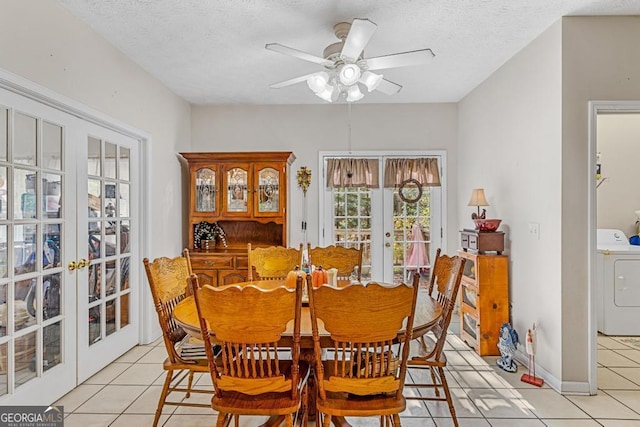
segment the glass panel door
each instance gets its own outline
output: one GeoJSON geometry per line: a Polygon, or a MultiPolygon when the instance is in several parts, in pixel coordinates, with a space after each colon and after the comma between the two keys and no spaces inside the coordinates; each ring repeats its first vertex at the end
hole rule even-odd
{"type": "Polygon", "coordinates": [[[74,201],[69,201],[69,196],[74,194],[75,173],[66,167],[73,164],[73,150],[69,149],[68,129],[77,119],[0,88],[0,401],[3,405],[50,404],[54,399],[76,386],[75,309],[74,278],[67,273],[63,261],[65,254],[75,252],[75,230],[67,225],[74,201]]]}
{"type": "Polygon", "coordinates": [[[226,215],[245,216],[250,216],[250,198],[251,190],[249,187],[250,183],[249,170],[249,165],[227,165],[224,177],[224,182],[225,194],[223,199],[225,204],[224,209],[226,215]]]}
{"type": "Polygon", "coordinates": [[[281,209],[280,186],[280,174],[277,168],[270,166],[262,166],[256,165],[255,175],[257,180],[256,190],[257,189],[256,197],[257,199],[254,203],[257,207],[254,215],[260,217],[275,216],[279,216],[281,209]]]}
{"type": "Polygon", "coordinates": [[[385,268],[384,281],[394,283],[411,281],[414,273],[419,273],[421,277],[421,285],[427,286],[430,278],[430,262],[432,254],[435,254],[435,249],[440,246],[440,216],[432,213],[440,211],[439,202],[440,187],[423,187],[421,193],[416,195],[417,201],[413,203],[405,201],[400,195],[398,189],[385,189],[385,241],[384,248],[385,266],[392,265],[392,274],[385,268]],[[435,239],[436,245],[432,244],[431,229],[438,231],[435,239]]]}
{"type": "MultiPolygon", "coordinates": [[[[399,195],[398,189],[370,188],[341,188],[325,189],[321,193],[320,205],[324,207],[320,242],[321,246],[336,245],[351,247],[360,244],[363,249],[362,280],[367,281],[371,280],[389,283],[398,283],[412,280],[412,274],[417,271],[421,276],[421,284],[428,284],[430,273],[430,260],[441,243],[442,187],[423,187],[421,196],[414,203],[408,194],[399,195]]],[[[383,182],[385,156],[379,155],[380,182],[383,182]]],[[[367,152],[366,158],[375,157],[367,152]]],[[[324,176],[322,183],[327,182],[324,176]]]]}
{"type": "Polygon", "coordinates": [[[130,316],[137,297],[137,287],[130,286],[130,278],[134,267],[131,234],[135,226],[133,219],[139,197],[134,197],[137,191],[137,176],[131,168],[137,158],[137,141],[95,126],[87,125],[84,130],[84,146],[77,151],[85,159],[82,163],[85,167],[83,185],[79,184],[78,199],[78,258],[77,262],[78,282],[78,354],[83,363],[78,368],[78,377],[81,382],[100,369],[116,357],[137,343],[137,321],[130,316]]]}

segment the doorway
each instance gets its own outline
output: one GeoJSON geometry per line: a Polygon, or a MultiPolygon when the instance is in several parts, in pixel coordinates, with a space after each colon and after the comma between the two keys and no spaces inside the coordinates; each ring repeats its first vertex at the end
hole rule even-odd
{"type": "Polygon", "coordinates": [[[137,264],[128,260],[139,259],[139,182],[140,140],[82,118],[77,108],[71,115],[61,103],[54,108],[50,99],[40,102],[37,93],[40,88],[16,86],[0,87],[0,401],[3,405],[50,404],[139,342],[138,280],[129,280],[139,275],[137,264]],[[88,296],[92,285],[100,291],[93,302],[88,296]],[[99,155],[95,156],[95,140],[100,144],[99,155]],[[90,250],[92,244],[99,246],[98,252],[90,250]],[[99,326],[91,328],[92,318],[99,326]],[[95,173],[98,162],[100,173],[95,173]]]}
{"type": "Polygon", "coordinates": [[[352,153],[320,153],[321,168],[323,172],[319,203],[322,207],[320,213],[320,227],[319,245],[324,246],[333,245],[354,246],[359,245],[363,248],[362,281],[381,281],[387,283],[398,283],[410,281],[413,273],[421,273],[421,284],[427,284],[430,276],[430,261],[444,240],[443,230],[445,183],[442,177],[440,186],[407,186],[402,192],[397,188],[383,188],[385,161],[390,158],[434,158],[438,161],[440,177],[443,176],[444,152],[402,152],[384,153],[358,152],[352,153]],[[348,157],[375,159],[378,165],[379,188],[358,187],[341,187],[327,188],[327,159],[348,157]]]}
{"type": "MultiPolygon", "coordinates": [[[[607,347],[598,345],[598,315],[602,316],[602,294],[598,291],[597,242],[596,229],[601,228],[614,228],[622,230],[629,237],[635,230],[635,210],[640,209],[640,200],[634,201],[637,191],[614,202],[619,195],[609,187],[615,184],[624,188],[633,187],[624,184],[629,179],[623,174],[635,171],[634,164],[620,165],[620,161],[637,158],[627,151],[627,154],[616,152],[605,138],[611,134],[611,125],[620,126],[625,119],[640,123],[640,101],[591,101],[589,105],[589,216],[588,220],[589,226],[589,335],[590,339],[589,352],[589,362],[590,370],[589,381],[591,394],[596,394],[598,389],[602,387],[606,377],[599,382],[599,369],[610,369],[605,365],[598,365],[598,348],[607,347]],[[617,209],[607,212],[598,209],[605,203],[617,205],[617,209]],[[603,138],[599,144],[599,138],[603,138]]],[[[620,135],[617,135],[617,143],[621,143],[620,135]]],[[[637,140],[632,148],[637,147],[637,140]]]]}

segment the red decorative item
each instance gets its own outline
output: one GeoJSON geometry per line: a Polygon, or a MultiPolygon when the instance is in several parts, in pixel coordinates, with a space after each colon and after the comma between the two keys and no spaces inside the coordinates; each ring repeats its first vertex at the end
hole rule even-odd
{"type": "Polygon", "coordinates": [[[521,378],[522,382],[528,383],[538,387],[542,386],[544,382],[542,378],[536,377],[535,372],[535,367],[536,341],[536,326],[534,322],[532,329],[528,329],[526,337],[525,346],[526,351],[528,355],[528,374],[523,374],[521,378]],[[532,373],[532,367],[533,369],[533,376],[532,373]]]}
{"type": "Polygon", "coordinates": [[[473,220],[477,230],[482,231],[489,231],[489,232],[497,230],[502,220],[500,219],[489,219],[477,218],[473,220]]]}

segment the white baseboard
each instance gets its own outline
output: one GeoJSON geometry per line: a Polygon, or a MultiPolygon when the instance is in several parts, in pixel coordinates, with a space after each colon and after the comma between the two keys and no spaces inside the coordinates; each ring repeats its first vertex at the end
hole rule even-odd
{"type": "MultiPolygon", "coordinates": [[[[578,382],[562,381],[537,364],[536,364],[535,369],[536,377],[542,378],[548,386],[552,388],[557,392],[564,395],[590,395],[590,388],[588,382],[578,382]]],[[[520,350],[516,350],[515,358],[519,363],[523,365],[526,371],[528,364],[528,355],[520,350]]]]}

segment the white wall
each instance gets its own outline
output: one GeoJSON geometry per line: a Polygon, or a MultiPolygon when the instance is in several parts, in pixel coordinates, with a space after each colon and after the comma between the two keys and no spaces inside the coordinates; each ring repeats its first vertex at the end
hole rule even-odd
{"type": "Polygon", "coordinates": [[[634,212],[640,209],[640,192],[637,187],[640,180],[640,114],[614,113],[616,114],[599,114],[597,118],[597,151],[601,153],[602,175],[606,180],[597,188],[597,228],[613,228],[622,230],[629,237],[637,233],[636,226],[637,217],[634,212]]]}
{"type": "MultiPolygon", "coordinates": [[[[194,106],[192,110],[192,151],[292,151],[296,157],[289,178],[291,215],[289,244],[295,246],[304,239],[299,226],[302,219],[303,198],[295,180],[295,173],[300,166],[308,166],[312,172],[312,184],[307,193],[310,215],[308,219],[308,237],[312,244],[318,244],[318,216],[312,213],[318,211],[318,192],[321,174],[317,172],[318,151],[347,150],[348,142],[347,104],[334,104],[317,106],[301,105],[279,106],[194,106]]],[[[456,218],[457,158],[457,109],[455,104],[356,104],[352,104],[352,151],[380,150],[446,150],[448,163],[445,176],[450,194],[447,207],[449,218],[456,218]]],[[[458,247],[457,225],[455,220],[451,220],[447,231],[448,247],[454,249],[458,247]]]]}
{"type": "Polygon", "coordinates": [[[588,139],[588,101],[593,100],[640,100],[640,57],[638,47],[640,36],[640,18],[636,16],[606,17],[563,17],[562,29],[563,47],[563,106],[562,195],[562,329],[563,333],[562,342],[563,377],[567,381],[582,381],[588,368],[585,356],[589,337],[587,328],[588,272],[589,247],[587,238],[589,230],[588,179],[596,167],[589,164],[588,139]]]}
{"type": "Polygon", "coordinates": [[[162,229],[163,233],[152,233],[150,256],[180,254],[182,234],[182,192],[180,186],[180,165],[175,152],[188,148],[190,143],[190,105],[172,93],[158,81],[114,48],[55,1],[27,2],[16,0],[3,0],[0,16],[0,67],[28,79],[150,134],[152,138],[151,157],[153,194],[151,195],[152,229],[162,229]]]}
{"type": "MultiPolygon", "coordinates": [[[[72,15],[56,1],[29,2],[18,0],[3,0],[0,15],[0,67],[83,104],[151,135],[150,179],[151,183],[149,226],[151,230],[162,230],[162,233],[151,233],[148,254],[142,254],[152,258],[161,255],[179,254],[182,246],[183,193],[181,187],[181,169],[176,153],[190,146],[190,105],[173,94],[156,79],[132,62],[72,15]]],[[[146,338],[160,335],[146,284],[141,281],[148,304],[143,315],[149,328],[145,332],[146,338]]],[[[142,272],[141,259],[135,261],[142,272]]]]}
{"type": "Polygon", "coordinates": [[[473,188],[484,188],[490,205],[487,209],[487,217],[503,219],[500,229],[506,232],[506,248],[509,256],[511,316],[513,324],[523,345],[527,329],[535,322],[538,326],[538,345],[537,364],[558,380],[562,377],[562,355],[558,350],[561,344],[561,262],[560,251],[561,209],[561,26],[558,22],[512,58],[460,102],[459,107],[458,202],[459,206],[458,218],[459,224],[469,224],[472,208],[465,208],[473,188]],[[539,240],[529,234],[529,223],[540,224],[539,240]]]}

